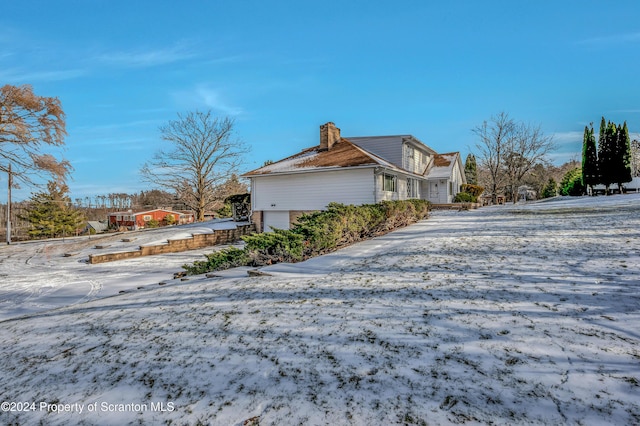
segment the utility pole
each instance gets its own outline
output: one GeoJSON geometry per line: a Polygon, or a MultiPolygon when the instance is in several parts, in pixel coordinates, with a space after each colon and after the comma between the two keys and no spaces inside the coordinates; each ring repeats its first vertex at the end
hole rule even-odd
{"type": "Polygon", "coordinates": [[[8,190],[7,205],[6,212],[7,210],[6,225],[6,241],[8,245],[11,244],[11,198],[12,178],[11,163],[9,163],[8,168],[8,190]]]}

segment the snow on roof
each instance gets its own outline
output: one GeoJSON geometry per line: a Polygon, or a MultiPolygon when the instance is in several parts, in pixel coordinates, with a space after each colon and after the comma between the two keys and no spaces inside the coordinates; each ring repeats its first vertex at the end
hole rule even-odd
{"type": "Polygon", "coordinates": [[[306,149],[295,155],[291,156],[279,161],[249,172],[242,176],[248,177],[272,174],[289,173],[316,170],[322,170],[340,168],[370,166],[380,166],[392,168],[397,168],[390,163],[364,150],[347,140],[343,138],[336,142],[330,150],[321,150],[319,146],[306,149]]]}
{"type": "Polygon", "coordinates": [[[129,211],[125,211],[115,212],[109,213],[109,216],[120,215],[138,215],[151,213],[157,211],[163,211],[169,213],[180,215],[189,215],[192,213],[185,213],[174,211],[169,209],[157,208],[158,209],[154,209],[143,211],[135,211],[137,212],[129,211]]]}
{"type": "Polygon", "coordinates": [[[451,152],[453,153],[437,154],[434,155],[434,163],[433,167],[429,170],[426,177],[431,178],[440,178],[445,179],[451,177],[452,171],[455,163],[459,154],[458,152],[451,152]]]}
{"type": "Polygon", "coordinates": [[[97,231],[104,231],[108,229],[108,225],[105,223],[104,223],[97,221],[88,221],[87,224],[91,227],[97,231]]]}

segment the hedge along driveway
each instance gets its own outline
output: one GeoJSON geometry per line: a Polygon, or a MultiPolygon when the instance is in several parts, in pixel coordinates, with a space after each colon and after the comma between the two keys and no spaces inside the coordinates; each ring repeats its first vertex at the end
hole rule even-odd
{"type": "Polygon", "coordinates": [[[334,203],[329,204],[327,210],[301,216],[291,230],[278,230],[268,233],[255,234],[242,237],[245,242],[244,249],[231,248],[206,255],[207,261],[198,261],[182,267],[190,274],[201,274],[241,266],[261,266],[284,262],[294,263],[316,256],[332,252],[342,247],[377,236],[383,235],[391,231],[411,224],[428,217],[431,203],[424,200],[404,200],[402,201],[385,201],[380,203],[357,206],[334,203]]]}

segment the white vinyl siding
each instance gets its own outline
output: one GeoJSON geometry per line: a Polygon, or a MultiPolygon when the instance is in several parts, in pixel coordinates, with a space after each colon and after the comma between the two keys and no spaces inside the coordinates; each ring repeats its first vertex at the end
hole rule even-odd
{"type": "Polygon", "coordinates": [[[404,154],[404,161],[403,165],[402,165],[404,169],[416,174],[420,174],[420,175],[424,173],[429,162],[429,154],[418,149],[412,145],[407,144],[403,145],[404,154]]]}
{"type": "Polygon", "coordinates": [[[397,175],[390,172],[385,172],[376,176],[376,198],[375,202],[407,199],[407,184],[408,178],[404,175],[397,175]]]}
{"type": "Polygon", "coordinates": [[[415,172],[416,166],[416,162],[419,162],[419,158],[416,158],[417,156],[419,157],[419,153],[416,149],[411,146],[404,144],[403,148],[405,152],[405,161],[403,165],[403,168],[410,171],[415,172]]]}
{"type": "Polygon", "coordinates": [[[297,211],[324,210],[329,203],[334,202],[357,205],[375,202],[374,195],[375,190],[374,183],[373,168],[365,168],[339,171],[312,172],[272,176],[252,177],[253,211],[297,211]]]}

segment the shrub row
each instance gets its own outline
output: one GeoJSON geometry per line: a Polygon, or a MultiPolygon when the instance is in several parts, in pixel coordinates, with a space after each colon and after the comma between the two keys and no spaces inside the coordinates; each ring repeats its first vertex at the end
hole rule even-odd
{"type": "Polygon", "coordinates": [[[296,262],[333,251],[341,247],[366,239],[384,234],[394,229],[406,226],[417,221],[428,217],[430,205],[427,201],[412,199],[400,201],[385,201],[381,203],[357,206],[331,203],[326,210],[300,216],[291,230],[277,230],[273,232],[257,234],[241,237],[245,242],[244,249],[229,248],[207,255],[207,261],[197,261],[192,265],[184,265],[183,268],[190,274],[198,274],[240,266],[260,266],[282,262],[296,262]]]}
{"type": "Polygon", "coordinates": [[[457,193],[454,199],[454,202],[477,202],[479,196],[484,192],[484,188],[480,186],[476,185],[468,184],[462,184],[460,188],[461,192],[457,193]]]}
{"type": "Polygon", "coordinates": [[[181,267],[190,275],[193,275],[229,269],[235,267],[248,265],[250,261],[248,254],[244,249],[240,249],[233,247],[225,249],[205,255],[207,259],[206,261],[196,261],[191,265],[186,264],[181,267]]]}

